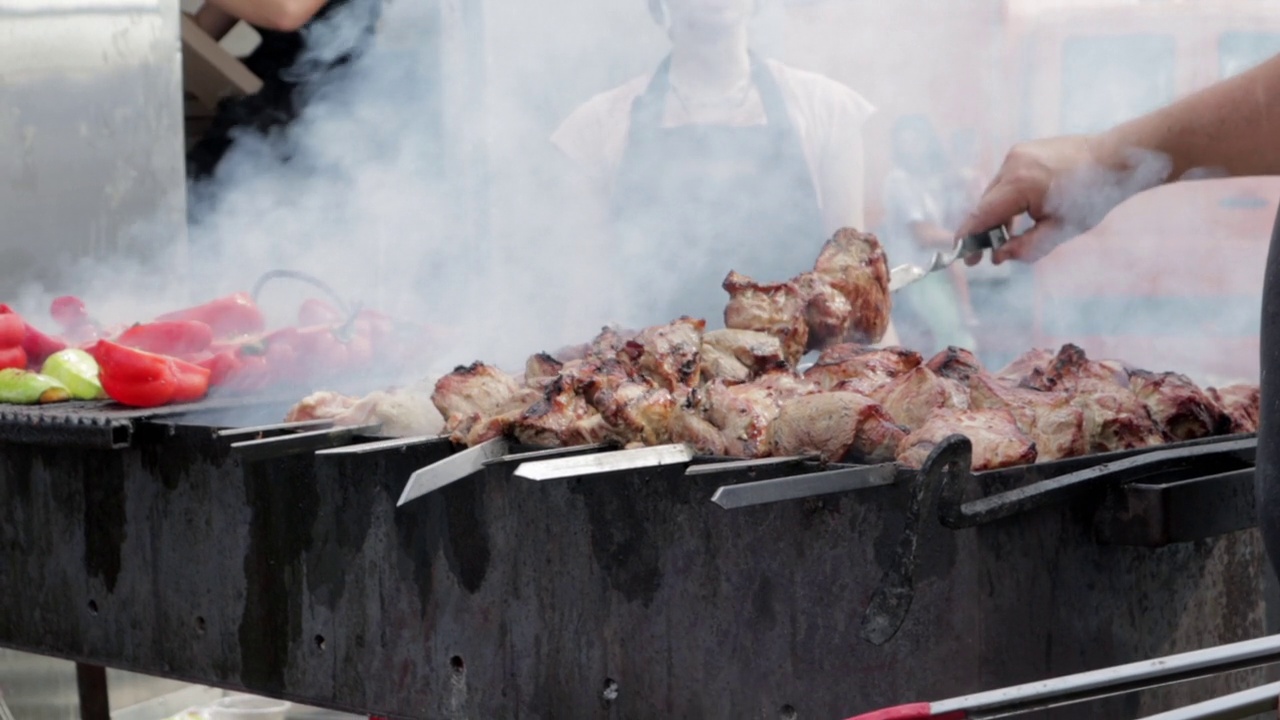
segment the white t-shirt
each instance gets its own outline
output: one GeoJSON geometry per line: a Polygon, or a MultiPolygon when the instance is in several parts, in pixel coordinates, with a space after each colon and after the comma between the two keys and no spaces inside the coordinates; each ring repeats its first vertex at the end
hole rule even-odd
{"type": "MultiPolygon", "coordinates": [[[[799,138],[814,183],[827,232],[831,233],[842,227],[863,228],[864,189],[863,128],[874,107],[849,87],[819,74],[792,68],[767,58],[764,64],[775,77],[792,123],[799,138]]],[[[550,141],[581,168],[606,194],[610,194],[629,140],[632,103],[649,88],[652,72],[596,96],[577,108],[553,134],[550,141]]],[[[756,90],[731,124],[743,126],[765,124],[765,113],[756,90]]],[[[693,119],[684,115],[678,103],[669,102],[663,125],[668,127],[689,124],[693,119]]]]}

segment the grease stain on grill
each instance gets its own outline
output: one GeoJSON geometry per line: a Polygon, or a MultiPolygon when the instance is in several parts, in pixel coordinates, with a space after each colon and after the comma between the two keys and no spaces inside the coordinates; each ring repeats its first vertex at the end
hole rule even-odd
{"type": "Polygon", "coordinates": [[[252,510],[248,531],[249,542],[244,562],[246,593],[239,633],[242,684],[268,694],[284,692],[285,672],[290,663],[290,647],[302,638],[302,593],[296,589],[303,580],[303,557],[312,547],[312,526],[319,507],[319,494],[311,471],[312,457],[304,456],[250,464],[244,468],[245,505],[252,510]]]}
{"type": "Polygon", "coordinates": [[[485,579],[491,559],[488,530],[484,521],[484,495],[481,483],[468,479],[447,486],[440,491],[444,501],[447,531],[445,550],[445,557],[449,567],[463,588],[471,593],[477,592],[485,579]]]}
{"type": "Polygon", "coordinates": [[[315,551],[307,554],[307,579],[313,602],[329,610],[336,608],[346,589],[347,577],[353,564],[357,564],[373,522],[375,493],[371,492],[369,485],[350,481],[355,477],[372,474],[376,476],[385,471],[380,462],[371,471],[367,461],[351,460],[317,468],[316,483],[322,495],[321,506],[329,510],[324,516],[316,515],[312,528],[315,551]]]}
{"type": "Polygon", "coordinates": [[[773,582],[768,576],[760,578],[752,595],[751,603],[753,624],[756,629],[766,632],[773,630],[777,621],[775,607],[775,590],[773,582]]]}
{"type": "Polygon", "coordinates": [[[657,522],[645,512],[645,508],[660,507],[670,510],[669,499],[665,502],[652,496],[659,493],[669,498],[672,483],[644,474],[617,479],[572,480],[569,486],[571,492],[583,498],[588,515],[592,551],[598,565],[606,575],[611,586],[628,600],[649,607],[661,585],[660,553],[652,531],[657,522]]]}
{"type": "Polygon", "coordinates": [[[81,457],[80,470],[83,488],[84,556],[85,571],[89,577],[101,579],[108,593],[114,592],[122,565],[122,546],[126,538],[126,516],[125,477],[121,456],[109,452],[85,451],[81,457]]]}

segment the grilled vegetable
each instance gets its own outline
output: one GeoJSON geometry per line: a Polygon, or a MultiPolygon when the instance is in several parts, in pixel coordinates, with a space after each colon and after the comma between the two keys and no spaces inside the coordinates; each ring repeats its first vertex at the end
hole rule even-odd
{"type": "Polygon", "coordinates": [[[67,387],[75,399],[84,400],[103,399],[106,395],[99,379],[99,366],[92,356],[84,350],[72,348],[62,350],[51,355],[45,362],[41,370],[42,374],[57,380],[67,387]]]}
{"type": "Polygon", "coordinates": [[[25,369],[27,364],[27,355],[23,345],[25,337],[25,325],[21,317],[14,312],[9,306],[0,304],[0,369],[10,368],[25,369]]]}
{"type": "Polygon", "coordinates": [[[138,407],[154,407],[173,402],[193,401],[204,397],[208,391],[210,373],[209,369],[177,359],[130,348],[110,341],[98,341],[89,352],[100,365],[100,380],[108,396],[122,404],[138,407]]]}
{"type": "Polygon", "coordinates": [[[133,325],[114,340],[119,344],[148,352],[176,357],[185,357],[207,350],[213,341],[213,330],[207,323],[194,320],[175,320],[133,325]]]}
{"type": "Polygon", "coordinates": [[[68,344],[61,339],[45,334],[28,323],[24,323],[25,334],[23,341],[23,348],[27,355],[27,363],[33,367],[39,365],[52,355],[66,348],[68,344]]]}
{"type": "Polygon", "coordinates": [[[190,308],[166,314],[155,319],[159,322],[180,321],[197,321],[209,325],[215,338],[226,338],[262,332],[266,325],[265,318],[251,297],[243,292],[221,298],[190,308]]]}
{"type": "Polygon", "coordinates": [[[21,404],[25,405],[61,402],[71,399],[71,393],[68,388],[54,378],[17,368],[7,368],[0,371],[0,403],[21,404]]]}

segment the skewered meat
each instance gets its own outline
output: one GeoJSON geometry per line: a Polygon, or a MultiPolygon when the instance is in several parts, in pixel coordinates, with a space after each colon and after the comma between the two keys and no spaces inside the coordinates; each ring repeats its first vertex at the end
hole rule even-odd
{"type": "Polygon", "coordinates": [[[763,457],[768,454],[768,428],[778,414],[780,402],[773,389],[754,383],[731,385],[713,383],[705,387],[701,395],[700,409],[711,424],[720,430],[727,453],[734,456],[748,458],[763,457]]]}
{"type": "Polygon", "coordinates": [[[782,345],[785,360],[791,365],[797,364],[808,347],[809,330],[805,315],[806,301],[794,283],[759,283],[751,278],[736,272],[730,272],[721,286],[731,295],[724,314],[726,328],[757,331],[767,333],[779,339],[782,345]]]}
{"type": "Polygon", "coordinates": [[[588,386],[585,396],[590,404],[600,413],[604,420],[629,442],[638,442],[648,445],[664,444],[670,441],[672,418],[677,410],[677,401],[670,391],[645,382],[626,380],[620,383],[598,383],[588,386]]]}
{"type": "Polygon", "coordinates": [[[316,420],[331,420],[341,416],[358,403],[359,399],[330,391],[319,391],[306,396],[287,411],[284,422],[300,422],[316,420]]]}
{"type": "Polygon", "coordinates": [[[1084,411],[1071,403],[1071,398],[1066,392],[1044,392],[1016,386],[1009,381],[981,374],[975,374],[970,378],[969,385],[971,407],[976,410],[1002,410],[1011,413],[1021,431],[1035,443],[1038,461],[1048,461],[1083,455],[1088,451],[1088,443],[1085,436],[1084,411]]]}
{"type": "Polygon", "coordinates": [[[529,387],[544,387],[559,374],[565,364],[549,354],[544,352],[531,356],[526,362],[524,380],[524,384],[529,387]]]}
{"type": "Polygon", "coordinates": [[[939,376],[925,366],[919,366],[891,380],[874,391],[871,397],[882,405],[892,418],[900,424],[912,428],[921,426],[934,410],[944,408],[962,410],[969,408],[968,388],[957,381],[939,376]]]}
{"type": "Polygon", "coordinates": [[[781,342],[774,336],[766,333],[739,329],[721,329],[705,333],[702,337],[702,347],[704,354],[710,348],[733,357],[754,375],[787,366],[781,342]]]}
{"type": "Polygon", "coordinates": [[[1237,384],[1220,389],[1210,388],[1208,392],[1211,398],[1218,404],[1229,419],[1229,432],[1234,434],[1251,433],[1257,432],[1260,409],[1260,390],[1258,386],[1254,386],[1237,384]]]}
{"type": "Polygon", "coordinates": [[[814,266],[815,272],[822,276],[848,300],[852,308],[848,333],[843,339],[857,342],[876,343],[883,337],[888,327],[891,311],[891,296],[889,292],[889,273],[886,257],[882,247],[874,235],[847,228],[838,231],[824,245],[814,266]]]}
{"type": "Polygon", "coordinates": [[[1147,409],[1151,417],[1167,438],[1173,441],[1182,441],[1201,438],[1230,431],[1230,419],[1216,402],[1184,375],[1169,372],[1155,373],[1141,370],[1130,373],[1130,387],[1147,409]]]}
{"type": "Polygon", "coordinates": [[[377,391],[363,398],[335,420],[335,425],[352,426],[377,423],[381,425],[380,434],[400,437],[436,435],[444,428],[444,419],[433,405],[425,392],[401,391],[377,391]]]}
{"type": "Polygon", "coordinates": [[[700,453],[713,456],[729,456],[724,434],[700,415],[683,408],[672,415],[670,430],[671,442],[688,444],[700,453]]]}
{"type": "Polygon", "coordinates": [[[854,344],[841,344],[829,348],[821,353],[814,365],[805,372],[805,378],[812,380],[825,390],[840,388],[870,394],[893,379],[921,365],[923,360],[918,353],[901,348],[884,348],[880,349],[854,344]]]}
{"type": "Polygon", "coordinates": [[[701,376],[704,381],[722,380],[728,383],[740,383],[749,381],[752,375],[751,370],[734,356],[714,346],[707,344],[704,337],[704,342],[700,352],[701,368],[701,376]]]}
{"type": "Polygon", "coordinates": [[[599,412],[561,378],[557,378],[551,384],[544,395],[513,418],[510,424],[510,432],[521,442],[532,446],[557,447],[619,441],[618,436],[599,412]]]}
{"type": "Polygon", "coordinates": [[[1162,443],[1163,437],[1144,405],[1132,391],[1109,382],[1094,380],[1081,380],[1076,383],[1072,393],[1072,403],[1084,411],[1085,433],[1089,452],[1096,453],[1148,447],[1162,443]]]}
{"type": "Polygon", "coordinates": [[[1038,369],[1043,373],[1053,361],[1056,353],[1047,349],[1032,349],[1021,355],[1004,368],[996,373],[996,378],[1011,381],[1018,384],[1025,384],[1038,369]]]}
{"type": "Polygon", "coordinates": [[[486,418],[500,415],[508,410],[520,387],[514,378],[498,369],[478,361],[469,366],[460,366],[437,381],[431,400],[446,421],[444,430],[458,438],[465,438],[474,424],[486,418]]]}
{"type": "Polygon", "coordinates": [[[1113,384],[1122,387],[1128,387],[1128,371],[1122,364],[1112,361],[1095,361],[1088,358],[1083,349],[1072,344],[1065,344],[1047,365],[1032,369],[1023,382],[1026,386],[1041,390],[1071,390],[1083,381],[1096,381],[1113,384]]]}
{"type": "Polygon", "coordinates": [[[979,410],[961,411],[937,410],[923,425],[905,437],[898,446],[897,459],[901,464],[914,468],[920,468],[937,445],[951,435],[960,434],[968,437],[972,446],[971,470],[980,471],[1034,463],[1037,458],[1036,446],[1018,427],[1012,415],[1005,410],[979,410]]]}
{"type": "Polygon", "coordinates": [[[815,272],[803,273],[792,280],[799,290],[805,304],[805,320],[809,330],[808,350],[819,350],[831,344],[845,341],[852,321],[853,307],[848,298],[829,282],[826,277],[815,272]]]}
{"type": "Polygon", "coordinates": [[[693,386],[699,384],[699,353],[705,321],[683,317],[666,325],[647,328],[625,343],[619,351],[619,357],[629,360],[638,371],[669,391],[681,386],[693,386]]]}
{"type": "Polygon", "coordinates": [[[882,462],[893,460],[898,445],[906,435],[906,431],[895,423],[886,411],[872,399],[852,392],[827,392],[793,398],[782,404],[770,430],[770,448],[774,456],[819,454],[826,461],[882,462]]]}
{"type": "Polygon", "coordinates": [[[926,363],[927,367],[932,371],[942,377],[968,383],[972,376],[984,372],[983,368],[977,358],[968,350],[951,346],[937,354],[926,363]]]}

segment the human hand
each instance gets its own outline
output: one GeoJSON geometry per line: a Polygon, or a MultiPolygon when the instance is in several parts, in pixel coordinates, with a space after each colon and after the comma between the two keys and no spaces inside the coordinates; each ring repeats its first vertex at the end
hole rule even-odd
{"type": "MultiPolygon", "coordinates": [[[[1034,224],[991,255],[996,264],[1012,259],[1029,262],[1041,259],[1062,243],[1093,228],[1115,207],[1132,195],[1159,184],[1168,176],[1171,164],[1167,157],[1148,151],[1108,148],[1105,136],[1064,136],[1018,144],[1007,155],[1000,169],[956,234],[964,236],[1002,225],[1011,230],[1013,220],[1025,212],[1034,224]]],[[[968,265],[980,263],[981,255],[965,259],[968,265]]]]}

